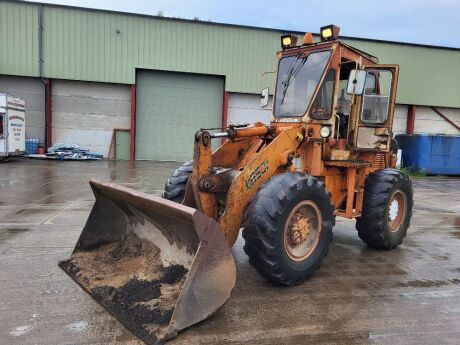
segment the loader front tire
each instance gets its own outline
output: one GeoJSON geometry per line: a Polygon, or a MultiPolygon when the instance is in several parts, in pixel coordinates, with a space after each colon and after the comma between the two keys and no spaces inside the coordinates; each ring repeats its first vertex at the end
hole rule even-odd
{"type": "Polygon", "coordinates": [[[359,237],[370,247],[378,249],[392,249],[401,244],[407,233],[412,214],[413,202],[413,191],[411,182],[408,176],[400,171],[395,169],[383,169],[371,174],[366,178],[362,213],[361,217],[357,218],[356,227],[359,237]]]}
{"type": "Polygon", "coordinates": [[[189,178],[192,172],[192,161],[186,161],[174,171],[170,178],[167,180],[163,194],[163,198],[173,201],[177,203],[182,203],[184,198],[187,184],[189,178]]]}
{"type": "Polygon", "coordinates": [[[310,277],[321,266],[323,258],[327,255],[330,240],[332,236],[332,228],[335,223],[334,207],[331,203],[331,197],[324,184],[314,177],[301,173],[283,173],[272,178],[262,186],[246,210],[243,225],[244,251],[248,255],[250,264],[268,280],[285,285],[293,285],[301,283],[310,277]]]}

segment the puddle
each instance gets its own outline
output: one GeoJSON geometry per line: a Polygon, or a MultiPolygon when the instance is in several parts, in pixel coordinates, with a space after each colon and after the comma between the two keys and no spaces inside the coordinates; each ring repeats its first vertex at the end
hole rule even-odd
{"type": "Polygon", "coordinates": [[[5,229],[0,229],[0,243],[11,239],[16,237],[29,231],[31,229],[23,228],[9,228],[5,229]]]}
{"type": "Polygon", "coordinates": [[[88,326],[88,323],[84,321],[80,321],[69,324],[68,323],[65,327],[68,331],[75,332],[80,332],[86,330],[88,326]]]}
{"type": "Polygon", "coordinates": [[[427,290],[426,290],[422,292],[414,292],[402,293],[401,296],[411,299],[418,299],[422,296],[434,298],[446,298],[453,297],[455,296],[454,292],[450,291],[427,290]]]}
{"type": "Polygon", "coordinates": [[[26,326],[20,326],[13,328],[11,332],[9,333],[11,336],[15,336],[15,337],[24,335],[30,332],[31,331],[33,327],[28,325],[24,325],[26,326]]]}
{"type": "Polygon", "coordinates": [[[438,287],[447,285],[452,284],[458,284],[460,283],[460,279],[449,279],[447,280],[413,280],[402,283],[403,282],[399,283],[399,286],[404,287],[438,287]]]}
{"type": "Polygon", "coordinates": [[[40,214],[48,211],[44,209],[34,208],[30,208],[26,209],[21,209],[14,214],[19,215],[36,214],[40,214]]]}
{"type": "Polygon", "coordinates": [[[436,259],[441,260],[448,261],[450,257],[450,255],[437,255],[433,257],[436,259]]]}
{"type": "Polygon", "coordinates": [[[453,237],[460,239],[460,231],[449,231],[448,234],[453,237]]]}
{"type": "Polygon", "coordinates": [[[460,228],[460,216],[456,216],[455,218],[454,225],[455,227],[460,228]]]}
{"type": "Polygon", "coordinates": [[[456,238],[460,239],[460,231],[452,231],[454,232],[449,232],[450,235],[456,238]]]}

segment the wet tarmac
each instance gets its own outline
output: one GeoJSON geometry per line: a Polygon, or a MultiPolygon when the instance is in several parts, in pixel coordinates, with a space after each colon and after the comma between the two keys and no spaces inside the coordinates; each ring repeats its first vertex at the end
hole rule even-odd
{"type": "MultiPolygon", "coordinates": [[[[242,249],[243,241],[239,238],[233,252],[237,262],[237,283],[228,302],[211,318],[183,332],[169,344],[460,344],[460,217],[460,179],[425,178],[414,180],[415,206],[412,225],[402,246],[392,251],[370,250],[359,240],[352,221],[338,219],[330,252],[322,267],[311,280],[299,286],[289,288],[276,286],[262,279],[250,265],[242,249]]],[[[92,206],[93,198],[87,181],[93,177],[106,181],[114,181],[129,187],[155,194],[160,194],[165,181],[177,163],[130,162],[52,162],[17,159],[0,165],[0,344],[60,344],[143,344],[99,305],[57,266],[58,261],[69,257],[92,206]]]]}

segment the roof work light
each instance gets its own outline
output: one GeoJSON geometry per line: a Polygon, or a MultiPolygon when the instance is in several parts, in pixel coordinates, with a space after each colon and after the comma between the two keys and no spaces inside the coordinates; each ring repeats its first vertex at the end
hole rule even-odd
{"type": "Polygon", "coordinates": [[[321,41],[325,41],[337,39],[339,34],[340,28],[337,26],[333,25],[329,25],[320,28],[321,41]]]}
{"type": "Polygon", "coordinates": [[[289,34],[291,35],[285,35],[281,36],[281,46],[283,50],[288,49],[286,48],[291,48],[295,46],[297,42],[297,36],[293,35],[289,34]]]}

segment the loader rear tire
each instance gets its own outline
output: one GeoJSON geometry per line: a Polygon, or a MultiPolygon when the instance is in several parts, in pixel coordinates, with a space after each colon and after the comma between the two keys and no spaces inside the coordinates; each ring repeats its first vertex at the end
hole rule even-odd
{"type": "Polygon", "coordinates": [[[310,277],[321,266],[323,258],[327,255],[332,232],[332,228],[335,223],[334,207],[331,203],[331,196],[322,182],[311,176],[301,173],[283,173],[272,178],[262,186],[246,210],[243,225],[244,251],[249,257],[250,264],[268,280],[285,285],[293,285],[301,283],[310,277]]]}
{"type": "Polygon", "coordinates": [[[185,195],[186,186],[192,172],[192,161],[186,161],[174,171],[170,178],[167,180],[163,194],[163,198],[173,201],[177,203],[182,203],[185,195]]]}
{"type": "Polygon", "coordinates": [[[407,233],[412,214],[413,202],[413,191],[411,182],[408,176],[400,171],[395,169],[383,169],[371,174],[366,178],[362,213],[361,217],[357,218],[356,227],[359,237],[370,247],[380,249],[392,249],[401,244],[407,233]]]}

